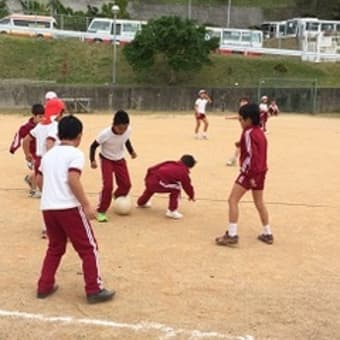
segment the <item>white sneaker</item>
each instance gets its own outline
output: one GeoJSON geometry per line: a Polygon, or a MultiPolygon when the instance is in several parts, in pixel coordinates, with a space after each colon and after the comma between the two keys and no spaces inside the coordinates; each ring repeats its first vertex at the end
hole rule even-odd
{"type": "Polygon", "coordinates": [[[172,211],[168,210],[167,209],[166,216],[173,219],[180,219],[184,216],[176,210],[172,211]]]}
{"type": "Polygon", "coordinates": [[[136,206],[138,208],[151,208],[152,204],[151,205],[151,201],[149,201],[143,205],[138,205],[138,202],[136,206]]]}
{"type": "Polygon", "coordinates": [[[203,135],[202,138],[202,139],[207,140],[208,138],[208,136],[207,135],[203,135]]]}
{"type": "Polygon", "coordinates": [[[230,159],[226,162],[227,167],[228,166],[232,166],[236,165],[236,161],[235,158],[232,158],[230,159]]]}
{"type": "Polygon", "coordinates": [[[38,190],[34,191],[32,191],[30,195],[32,198],[41,198],[41,192],[38,190]]]}

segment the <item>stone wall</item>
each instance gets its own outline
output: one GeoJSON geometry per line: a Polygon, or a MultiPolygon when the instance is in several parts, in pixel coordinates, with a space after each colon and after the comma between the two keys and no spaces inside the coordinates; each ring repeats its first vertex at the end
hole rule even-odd
{"type": "MultiPolygon", "coordinates": [[[[0,108],[28,108],[34,103],[43,101],[45,93],[49,90],[55,90],[60,97],[84,97],[91,98],[91,105],[94,110],[116,110],[122,108],[128,110],[165,111],[177,111],[192,110],[194,101],[197,95],[198,88],[159,87],[124,87],[96,86],[98,87],[81,86],[41,85],[23,84],[19,85],[9,84],[0,84],[0,108]]],[[[258,99],[258,88],[238,88],[206,88],[214,101],[209,110],[214,112],[233,111],[237,110],[239,97],[248,96],[251,100],[256,102],[258,99]]],[[[284,88],[276,92],[276,99],[282,111],[287,112],[312,112],[313,100],[310,89],[290,89],[284,88]]],[[[340,112],[340,104],[338,99],[340,96],[340,88],[324,88],[318,89],[317,102],[317,112],[340,112]]]]}

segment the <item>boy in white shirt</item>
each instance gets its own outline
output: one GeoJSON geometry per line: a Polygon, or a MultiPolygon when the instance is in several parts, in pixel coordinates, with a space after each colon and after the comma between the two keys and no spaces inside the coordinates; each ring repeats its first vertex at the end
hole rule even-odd
{"type": "Polygon", "coordinates": [[[195,138],[197,139],[201,139],[201,135],[199,133],[201,122],[204,124],[202,137],[203,139],[207,139],[207,131],[209,123],[208,122],[206,115],[206,106],[208,103],[212,103],[212,101],[205,90],[201,89],[198,94],[199,96],[195,102],[195,107],[194,105],[195,113],[196,124],[195,129],[195,138]]]}
{"type": "Polygon", "coordinates": [[[49,240],[48,248],[44,259],[40,278],[38,282],[37,298],[43,299],[54,293],[58,287],[55,283],[55,275],[62,257],[66,250],[68,238],[81,259],[85,284],[85,289],[88,303],[101,303],[112,299],[115,291],[109,291],[103,288],[99,267],[98,250],[97,243],[89,220],[95,218],[95,211],[92,207],[85,193],[80,180],[80,176],[84,166],[84,155],[78,148],[81,141],[83,127],[81,121],[73,116],[67,116],[60,121],[58,127],[58,135],[61,142],[46,153],[42,159],[37,180],[38,185],[42,187],[41,208],[46,226],[49,240]]]}
{"type": "Polygon", "coordinates": [[[90,148],[90,156],[91,168],[96,169],[98,166],[95,157],[96,148],[100,145],[101,146],[100,161],[102,176],[102,181],[103,185],[97,210],[97,222],[107,222],[108,220],[106,213],[112,201],[112,195],[116,198],[122,196],[126,196],[129,192],[131,187],[131,183],[126,161],[124,157],[125,146],[133,160],[137,155],[134,150],[130,141],[130,137],[132,129],[129,125],[129,116],[125,111],[120,110],[115,113],[113,121],[113,125],[102,130],[91,145],[90,148]],[[113,175],[114,174],[117,187],[113,194],[113,175]]]}

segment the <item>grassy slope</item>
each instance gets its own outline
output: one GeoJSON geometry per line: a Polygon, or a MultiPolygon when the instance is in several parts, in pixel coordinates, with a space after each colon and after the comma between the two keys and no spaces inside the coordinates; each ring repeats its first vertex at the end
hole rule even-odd
{"type": "MultiPolygon", "coordinates": [[[[74,40],[58,41],[44,41],[27,38],[19,38],[0,36],[0,78],[24,78],[38,80],[55,80],[60,83],[97,84],[111,83],[112,65],[112,46],[103,44],[89,44],[74,40]]],[[[178,85],[192,86],[214,86],[219,87],[233,85],[236,81],[242,86],[256,86],[260,78],[265,77],[310,78],[317,78],[321,86],[340,86],[340,65],[331,63],[318,64],[304,63],[297,59],[291,58],[257,57],[227,56],[212,55],[213,65],[205,66],[198,74],[181,76],[178,85]],[[281,75],[275,68],[279,64],[288,71],[281,75]]],[[[150,73],[149,77],[142,82],[138,82],[134,74],[120,52],[119,54],[118,67],[118,83],[124,85],[134,84],[138,83],[142,85],[167,85],[167,68],[161,64],[158,69],[150,73]]]]}

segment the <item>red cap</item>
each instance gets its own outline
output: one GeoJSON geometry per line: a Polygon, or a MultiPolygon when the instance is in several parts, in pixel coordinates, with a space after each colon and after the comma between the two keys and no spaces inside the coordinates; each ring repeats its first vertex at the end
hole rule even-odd
{"type": "Polygon", "coordinates": [[[47,101],[45,107],[44,122],[45,120],[51,122],[51,116],[57,116],[64,112],[65,109],[65,105],[63,101],[57,98],[54,98],[47,101]]]}

